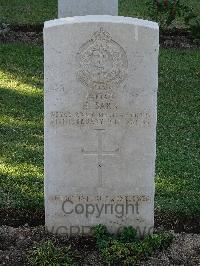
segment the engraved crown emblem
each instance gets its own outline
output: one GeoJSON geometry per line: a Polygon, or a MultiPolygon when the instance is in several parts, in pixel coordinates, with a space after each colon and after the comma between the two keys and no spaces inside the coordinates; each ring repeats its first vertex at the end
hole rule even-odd
{"type": "Polygon", "coordinates": [[[108,41],[112,40],[111,35],[107,32],[104,31],[102,27],[101,27],[99,31],[95,32],[92,39],[90,40],[97,40],[108,41]]]}
{"type": "Polygon", "coordinates": [[[79,68],[77,72],[77,76],[81,83],[85,86],[89,88],[109,89],[118,87],[127,77],[128,61],[126,53],[124,49],[117,42],[113,40],[110,34],[101,27],[99,31],[95,32],[89,40],[81,46],[77,54],[77,61],[79,68]]]}

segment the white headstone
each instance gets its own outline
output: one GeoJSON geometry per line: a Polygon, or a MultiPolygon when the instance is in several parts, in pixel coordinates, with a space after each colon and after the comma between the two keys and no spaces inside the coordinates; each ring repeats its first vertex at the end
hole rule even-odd
{"type": "Polygon", "coordinates": [[[110,15],[117,16],[118,14],[118,0],[58,0],[58,17],[60,18],[76,16],[93,15],[110,15]]]}
{"type": "Polygon", "coordinates": [[[152,230],[154,223],[154,178],[156,151],[156,130],[157,106],[159,31],[157,23],[130,18],[106,16],[87,16],[62,19],[46,22],[44,30],[45,62],[45,196],[46,224],[49,230],[55,233],[85,233],[92,226],[98,224],[105,224],[111,232],[117,232],[121,226],[132,226],[147,234],[152,230]]]}

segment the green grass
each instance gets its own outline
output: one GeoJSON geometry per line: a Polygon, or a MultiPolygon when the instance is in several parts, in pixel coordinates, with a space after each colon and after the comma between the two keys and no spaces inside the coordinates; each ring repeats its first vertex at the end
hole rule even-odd
{"type": "Polygon", "coordinates": [[[29,24],[31,25],[40,24],[47,20],[53,19],[57,17],[57,0],[1,0],[0,3],[0,22],[2,22],[10,24],[20,24],[25,25],[29,24]]]}
{"type": "MultiPolygon", "coordinates": [[[[134,17],[144,18],[148,18],[148,9],[147,0],[119,0],[119,11],[120,15],[134,17]]],[[[200,12],[200,4],[199,0],[181,0],[181,2],[193,8],[198,12],[200,12]]]]}
{"type": "Polygon", "coordinates": [[[187,214],[188,216],[193,214],[200,215],[200,140],[199,136],[200,128],[200,111],[199,107],[200,101],[200,85],[199,81],[200,71],[200,55],[199,51],[190,50],[180,51],[167,49],[161,51],[160,61],[158,109],[157,149],[157,198],[157,207],[163,211],[179,214],[187,214]]]}
{"type": "MultiPolygon", "coordinates": [[[[57,18],[57,0],[0,0],[0,23],[2,22],[10,24],[34,25],[43,23],[44,21],[57,18]]],[[[148,18],[148,8],[146,4],[146,0],[119,0],[119,14],[125,16],[130,16],[142,18],[148,18]]],[[[185,3],[195,9],[197,13],[200,13],[200,4],[199,0],[181,0],[185,3]]]]}
{"type": "Polygon", "coordinates": [[[148,258],[156,251],[168,248],[171,244],[174,236],[170,233],[163,232],[158,234],[153,234],[149,236],[139,235],[137,234],[137,230],[131,227],[124,227],[122,231],[119,234],[115,235],[110,234],[105,226],[100,224],[94,228],[94,236],[96,240],[96,243],[104,262],[108,265],[138,265],[139,262],[148,258]]]}
{"type": "Polygon", "coordinates": [[[55,266],[70,266],[75,265],[75,258],[74,253],[70,246],[57,247],[53,242],[49,240],[49,241],[38,244],[31,250],[30,249],[28,259],[29,265],[36,266],[50,266],[48,265],[55,266]]]}
{"type": "Polygon", "coordinates": [[[43,96],[42,67],[43,57],[41,48],[36,46],[16,45],[0,45],[0,52],[1,56],[0,65],[0,145],[0,173],[1,177],[0,182],[0,206],[5,208],[12,207],[43,207],[43,96]]]}
{"type": "MultiPolygon", "coordinates": [[[[0,48],[1,59],[0,64],[0,174],[0,208],[43,208],[43,72],[43,56],[42,47],[22,44],[2,44],[0,48]]],[[[199,111],[200,95],[199,77],[200,63],[200,53],[196,50],[161,50],[160,58],[158,112],[156,185],[156,210],[179,216],[200,215],[200,162],[199,158],[200,144],[199,134],[200,130],[200,115],[199,111]]]]}

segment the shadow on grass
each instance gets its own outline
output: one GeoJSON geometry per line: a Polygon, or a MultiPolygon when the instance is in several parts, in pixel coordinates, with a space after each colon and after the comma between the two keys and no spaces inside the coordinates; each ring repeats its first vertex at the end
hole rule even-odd
{"type": "Polygon", "coordinates": [[[1,148],[0,153],[1,160],[0,161],[0,208],[39,209],[43,208],[43,87],[43,80],[42,76],[43,62],[42,47],[14,44],[10,45],[1,45],[0,51],[2,56],[0,63],[0,144],[1,148]]]}
{"type": "Polygon", "coordinates": [[[39,46],[35,45],[27,45],[18,43],[20,44],[1,44],[0,47],[1,60],[0,61],[0,68],[1,76],[5,71],[5,75],[9,75],[7,76],[14,81],[19,83],[23,83],[29,85],[38,89],[43,89],[43,48],[39,46]]]}
{"type": "Polygon", "coordinates": [[[10,88],[1,88],[1,96],[3,100],[1,105],[0,134],[1,151],[0,152],[1,156],[5,157],[7,162],[14,164],[22,163],[32,163],[36,165],[43,165],[43,98],[39,95],[25,95],[9,89],[10,88]]]}
{"type": "Polygon", "coordinates": [[[17,177],[14,175],[7,175],[5,174],[1,175],[1,179],[0,208],[3,209],[8,208],[19,209],[17,208],[24,209],[43,209],[44,205],[43,200],[44,202],[43,189],[43,178],[40,176],[34,176],[28,173],[27,174],[19,177],[17,177]]]}
{"type": "MultiPolygon", "coordinates": [[[[1,87],[0,85],[0,90],[1,116],[9,116],[13,119],[17,119],[22,122],[27,120],[28,121],[38,121],[42,119],[43,117],[43,97],[42,93],[38,92],[35,92],[31,93],[31,91],[28,93],[24,93],[17,90],[10,89],[9,87],[1,87]]],[[[26,87],[22,89],[31,89],[30,87],[26,87]]]]}

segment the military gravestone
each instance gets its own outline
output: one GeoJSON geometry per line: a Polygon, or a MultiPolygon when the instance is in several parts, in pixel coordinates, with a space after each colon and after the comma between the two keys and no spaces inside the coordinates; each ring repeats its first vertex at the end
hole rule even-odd
{"type": "Polygon", "coordinates": [[[55,233],[87,233],[91,226],[98,224],[105,224],[111,232],[117,232],[121,227],[130,225],[147,234],[152,230],[154,223],[154,178],[156,151],[156,130],[157,106],[159,31],[157,23],[130,18],[106,16],[87,16],[62,19],[46,22],[44,30],[45,62],[45,204],[47,229],[55,233]]]}
{"type": "Polygon", "coordinates": [[[58,16],[59,18],[76,16],[93,15],[118,15],[118,0],[58,0],[58,16]]]}

